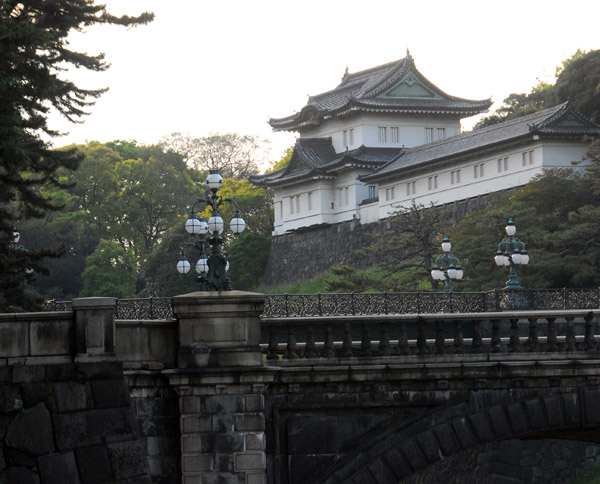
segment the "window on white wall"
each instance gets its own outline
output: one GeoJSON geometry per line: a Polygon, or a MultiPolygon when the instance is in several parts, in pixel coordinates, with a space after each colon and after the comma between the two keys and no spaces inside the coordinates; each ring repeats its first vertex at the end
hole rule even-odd
{"type": "Polygon", "coordinates": [[[406,185],[406,194],[407,196],[414,195],[416,192],[416,181],[411,181],[413,182],[408,182],[406,185]]]}
{"type": "Polygon", "coordinates": [[[352,128],[351,127],[348,131],[349,137],[349,144],[351,147],[354,143],[354,129],[352,128]]]}
{"type": "Polygon", "coordinates": [[[307,195],[307,197],[308,211],[312,211],[312,192],[308,192],[307,195]]]}
{"type": "Polygon", "coordinates": [[[425,128],[425,141],[426,143],[430,143],[433,142],[433,128],[425,128]]]}
{"type": "Polygon", "coordinates": [[[296,209],[296,213],[299,213],[300,211],[300,195],[298,195],[295,197],[296,209]]]}
{"type": "Polygon", "coordinates": [[[294,197],[290,197],[289,199],[290,205],[289,204],[290,210],[289,214],[290,213],[292,216],[294,213],[294,197]]]}
{"type": "Polygon", "coordinates": [[[456,184],[460,183],[461,171],[462,170],[459,169],[451,171],[451,184],[456,184]]]}
{"type": "Polygon", "coordinates": [[[522,166],[526,166],[527,164],[527,158],[528,154],[529,153],[526,152],[522,153],[522,166]]]}
{"type": "Polygon", "coordinates": [[[349,187],[345,187],[344,190],[344,204],[347,205],[349,204],[349,187]]]}
{"type": "Polygon", "coordinates": [[[484,163],[482,163],[474,165],[474,178],[479,178],[484,176],[484,163]]]}
{"type": "Polygon", "coordinates": [[[433,190],[438,188],[438,176],[436,175],[432,176],[429,176],[428,179],[428,188],[429,190],[433,190]]]}
{"type": "Polygon", "coordinates": [[[507,157],[503,157],[505,158],[499,158],[497,161],[498,174],[499,173],[509,170],[508,169],[508,164],[509,158],[507,157]]]}
{"type": "Polygon", "coordinates": [[[528,160],[530,165],[532,165],[534,162],[534,152],[533,150],[528,152],[528,160]]]}
{"type": "Polygon", "coordinates": [[[391,127],[390,130],[390,142],[394,144],[398,144],[400,142],[399,135],[399,127],[391,127]]]}
{"type": "Polygon", "coordinates": [[[441,140],[445,139],[445,128],[437,128],[437,140],[441,140]]]}
{"type": "Polygon", "coordinates": [[[348,130],[343,130],[343,145],[344,147],[348,146],[348,130]]]}
{"type": "Polygon", "coordinates": [[[395,187],[389,187],[387,188],[386,189],[386,201],[389,201],[394,199],[395,197],[395,187]]]}
{"type": "Polygon", "coordinates": [[[282,203],[283,202],[279,201],[275,203],[275,207],[274,214],[275,221],[279,221],[281,219],[282,211],[282,203]]]}
{"type": "Polygon", "coordinates": [[[379,143],[387,143],[387,127],[378,127],[378,139],[379,143]]]}
{"type": "Polygon", "coordinates": [[[368,198],[371,199],[376,197],[376,187],[375,185],[371,185],[369,186],[368,187],[368,198]]]}

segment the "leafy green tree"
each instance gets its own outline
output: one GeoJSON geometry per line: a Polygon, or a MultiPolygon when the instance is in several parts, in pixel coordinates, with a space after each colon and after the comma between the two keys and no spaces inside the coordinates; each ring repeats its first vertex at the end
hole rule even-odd
{"type": "Polygon", "coordinates": [[[131,251],[127,251],[117,242],[105,240],[101,240],[96,249],[86,260],[86,267],[83,273],[83,286],[80,297],[93,296],[104,296],[122,298],[132,298],[136,292],[136,260],[131,251]]]}
{"type": "Polygon", "coordinates": [[[258,165],[265,161],[269,151],[268,141],[262,140],[255,136],[241,135],[234,133],[221,134],[217,133],[201,138],[195,138],[179,133],[173,133],[161,141],[161,146],[166,150],[174,151],[181,154],[189,165],[203,171],[212,170],[218,170],[223,178],[230,178],[243,179],[252,174],[258,173],[258,165]]]}
{"type": "Polygon", "coordinates": [[[556,80],[554,84],[540,81],[534,86],[529,94],[521,93],[512,93],[503,101],[503,105],[492,114],[482,119],[475,125],[474,130],[530,114],[570,100],[579,111],[594,122],[600,122],[600,50],[584,52],[578,49],[571,57],[563,61],[556,69],[556,80]]]}
{"type": "MultiPolygon", "coordinates": [[[[39,191],[43,184],[61,184],[56,172],[61,168],[75,169],[82,156],[75,150],[51,150],[51,144],[41,136],[59,136],[58,132],[52,129],[47,122],[48,111],[52,108],[74,122],[86,114],[86,110],[106,89],[82,89],[63,76],[67,67],[83,68],[93,71],[102,71],[108,68],[103,54],[91,55],[71,50],[67,39],[70,31],[80,31],[95,24],[112,24],[132,26],[152,21],[153,15],[145,13],[137,17],[116,17],[107,12],[104,5],[97,5],[87,0],[55,0],[51,2],[0,0],[0,157],[0,252],[7,255],[11,246],[13,225],[20,219],[41,216],[53,206],[39,191]]],[[[33,253],[20,251],[0,259],[0,297],[8,306],[31,307],[20,300],[26,279],[21,270],[22,264],[32,262],[33,253]]]]}

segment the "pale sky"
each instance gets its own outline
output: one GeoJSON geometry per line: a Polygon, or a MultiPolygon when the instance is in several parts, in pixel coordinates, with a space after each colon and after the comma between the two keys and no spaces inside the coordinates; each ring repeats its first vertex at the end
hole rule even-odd
{"type": "MultiPolygon", "coordinates": [[[[51,127],[71,134],[54,140],[54,146],[97,140],[103,142],[119,139],[151,144],[176,131],[198,138],[217,132],[255,135],[272,142],[272,160],[278,160],[284,149],[294,143],[295,133],[274,133],[266,122],[271,117],[285,117],[304,107],[308,97],[334,88],[340,81],[347,66],[351,73],[405,57],[408,47],[420,72],[448,94],[471,99],[493,98],[495,110],[510,92],[529,92],[538,79],[553,81],[555,67],[579,48],[586,51],[600,48],[597,24],[600,17],[600,2],[593,0],[528,0],[495,2],[479,0],[438,1],[374,0],[294,0],[104,0],[110,13],[135,15],[146,10],[157,15],[153,23],[132,29],[98,26],[71,38],[71,48],[91,54],[104,52],[112,67],[105,73],[72,72],[69,77],[85,88],[111,88],[97,102],[82,125],[71,125],[57,116],[50,119],[51,127]]],[[[469,129],[478,118],[464,119],[463,128],[469,129]]]]}

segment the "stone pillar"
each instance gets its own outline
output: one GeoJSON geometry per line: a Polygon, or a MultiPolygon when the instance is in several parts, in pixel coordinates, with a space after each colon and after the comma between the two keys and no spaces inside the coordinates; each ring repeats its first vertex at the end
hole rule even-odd
{"type": "Polygon", "coordinates": [[[76,349],[77,353],[75,360],[85,362],[115,360],[115,324],[116,298],[108,297],[91,297],[89,298],[80,298],[72,300],[72,306],[75,316],[76,349]]]}
{"type": "Polygon", "coordinates": [[[259,316],[263,311],[264,295],[234,291],[190,294],[173,298],[174,311],[179,321],[180,348],[179,353],[179,368],[162,372],[179,395],[182,484],[198,484],[206,482],[257,484],[266,484],[265,424],[264,403],[266,387],[273,379],[274,370],[264,367],[259,345],[260,331],[259,316]]]}

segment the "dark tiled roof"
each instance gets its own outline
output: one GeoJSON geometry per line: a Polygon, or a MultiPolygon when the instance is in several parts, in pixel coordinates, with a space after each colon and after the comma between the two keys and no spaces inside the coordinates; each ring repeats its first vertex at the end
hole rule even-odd
{"type": "Polygon", "coordinates": [[[426,113],[448,113],[461,117],[473,115],[486,110],[491,106],[491,100],[469,100],[450,96],[435,86],[418,71],[411,56],[408,55],[403,59],[355,73],[346,72],[340,84],[333,90],[310,97],[307,104],[300,112],[284,118],[271,118],[269,124],[276,130],[301,130],[306,127],[320,124],[327,117],[340,116],[352,111],[372,111],[426,113]]]}
{"type": "Polygon", "coordinates": [[[600,135],[600,126],[595,125],[581,116],[570,103],[567,102],[558,106],[492,126],[426,145],[406,149],[401,156],[372,173],[360,178],[365,181],[376,181],[396,173],[426,165],[430,163],[453,159],[460,156],[467,156],[485,150],[537,134],[543,137],[600,135]]]}
{"type": "Polygon", "coordinates": [[[306,138],[297,140],[291,160],[284,168],[268,174],[251,176],[249,181],[257,186],[269,187],[278,186],[301,181],[316,177],[331,177],[333,172],[347,165],[364,167],[375,169],[391,161],[401,153],[403,149],[399,148],[369,148],[362,146],[357,149],[338,154],[334,151],[331,138],[306,138]]]}

